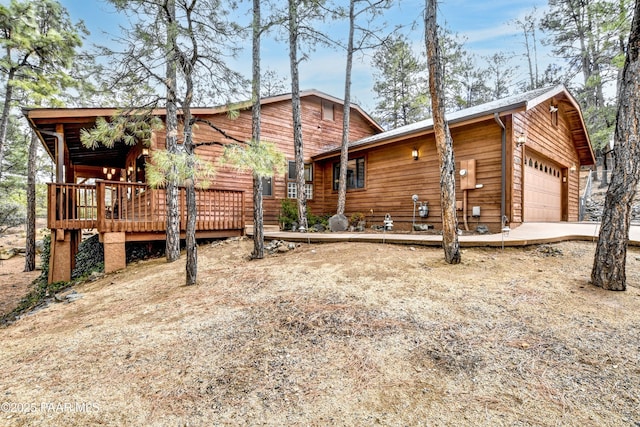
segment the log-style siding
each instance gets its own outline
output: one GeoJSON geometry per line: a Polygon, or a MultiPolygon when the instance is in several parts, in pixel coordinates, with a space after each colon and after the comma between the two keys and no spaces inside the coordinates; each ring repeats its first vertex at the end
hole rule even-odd
{"type": "MultiPolygon", "coordinates": [[[[560,87],[538,90],[453,113],[449,116],[456,160],[456,198],[459,203],[467,199],[467,220],[470,230],[483,223],[493,232],[500,231],[503,190],[505,199],[504,212],[510,226],[514,227],[527,220],[525,212],[532,215],[525,205],[526,178],[523,163],[528,155],[541,159],[561,174],[561,220],[576,221],[579,215],[579,167],[595,162],[578,103],[564,88],[560,87]],[[460,161],[467,163],[474,160],[477,187],[468,187],[466,199],[460,187],[460,161]],[[496,113],[505,127],[506,165],[502,165],[502,128],[495,118],[496,113]],[[471,218],[473,206],[480,207],[480,218],[471,218]],[[519,146],[518,135],[525,135],[526,144],[519,146]],[[558,107],[556,120],[550,109],[558,107]],[[502,188],[502,177],[507,184],[502,188]]],[[[439,169],[433,136],[428,124],[400,128],[372,138],[366,138],[381,132],[380,128],[358,106],[352,109],[350,141],[357,141],[350,149],[350,158],[365,157],[365,188],[348,190],[346,214],[364,213],[370,225],[381,225],[385,214],[391,214],[396,230],[410,230],[414,207],[411,196],[416,193],[421,201],[429,201],[429,216],[425,220],[416,215],[416,222],[428,223],[439,229],[441,223],[439,169]],[[419,149],[419,160],[413,160],[412,149],[419,149]]],[[[56,139],[47,135],[54,130],[64,133],[65,145],[64,161],[68,181],[77,182],[78,178],[105,178],[102,167],[114,168],[118,171],[112,179],[144,183],[142,147],[120,146],[97,153],[79,146],[79,130],[94,126],[96,116],[110,116],[115,110],[92,109],[60,110],[39,109],[27,112],[33,127],[44,132],[41,136],[48,151],[53,156],[57,147],[56,139]]],[[[337,192],[333,188],[333,165],[339,161],[343,108],[340,100],[312,91],[302,96],[301,106],[305,160],[313,165],[313,197],[307,205],[314,214],[334,214],[337,204],[337,192]]],[[[244,192],[246,202],[242,210],[245,220],[250,223],[253,216],[251,173],[219,163],[225,145],[235,143],[204,122],[197,122],[194,131],[196,153],[215,166],[217,174],[211,188],[244,192]]],[[[262,105],[262,140],[273,142],[289,161],[294,159],[291,101],[288,95],[267,98],[262,105]]],[[[233,116],[224,107],[193,109],[197,117],[209,121],[233,138],[248,142],[251,135],[251,109],[244,104],[233,116]]],[[[265,224],[277,224],[281,201],[287,197],[287,171],[272,177],[272,195],[264,197],[265,224]]],[[[165,135],[163,131],[153,133],[151,150],[164,150],[165,135]]],[[[537,213],[544,209],[545,200],[542,195],[543,208],[536,202],[529,202],[537,213]]],[[[71,188],[60,190],[61,194],[75,194],[71,188]]],[[[464,223],[463,211],[458,211],[461,227],[464,223]]],[[[551,196],[558,201],[557,192],[551,196]]]]}
{"type": "MultiPolygon", "coordinates": [[[[361,212],[367,217],[368,225],[381,225],[386,213],[391,214],[396,229],[410,230],[413,219],[413,204],[411,196],[416,193],[421,201],[429,201],[429,217],[423,220],[416,214],[416,223],[432,224],[436,230],[440,228],[441,220],[439,169],[433,134],[429,133],[419,137],[407,137],[371,148],[359,147],[351,151],[350,158],[365,157],[366,188],[349,190],[347,196],[346,215],[361,212]],[[419,159],[414,161],[411,154],[414,147],[419,150],[419,159]]],[[[505,126],[506,149],[505,182],[505,214],[508,225],[516,226],[523,222],[525,188],[523,162],[527,152],[541,156],[556,164],[566,179],[562,195],[562,220],[578,221],[579,207],[579,175],[577,171],[580,161],[571,133],[570,113],[574,113],[570,104],[551,99],[529,110],[504,114],[500,119],[505,126]],[[557,120],[552,121],[551,104],[558,107],[557,120]],[[521,134],[525,135],[527,143],[518,147],[517,138],[521,134]],[[576,172],[570,171],[575,166],[576,172]]],[[[475,178],[479,188],[467,190],[467,223],[471,230],[484,223],[493,233],[501,230],[502,166],[502,129],[493,117],[489,116],[483,120],[476,120],[471,123],[454,124],[451,129],[456,163],[456,200],[462,204],[464,193],[460,188],[460,161],[475,160],[475,178]],[[474,205],[480,207],[481,215],[477,218],[471,216],[474,205]]],[[[323,200],[316,200],[318,212],[329,213],[334,212],[338,194],[332,187],[333,164],[339,161],[338,155],[316,162],[316,176],[322,176],[323,200]]],[[[462,229],[464,222],[463,211],[459,210],[458,217],[462,229]]]]}
{"type": "MultiPolygon", "coordinates": [[[[347,196],[346,215],[362,212],[367,218],[368,225],[381,224],[386,214],[390,214],[394,222],[394,228],[401,230],[410,230],[413,219],[413,206],[412,195],[417,193],[420,201],[428,201],[430,215],[424,220],[416,214],[416,223],[431,224],[440,229],[441,220],[439,164],[433,134],[392,143],[367,150],[354,151],[350,158],[365,157],[365,188],[349,190],[347,196]],[[419,160],[413,160],[412,154],[413,147],[419,149],[419,160]]],[[[468,220],[471,226],[479,222],[495,229],[500,227],[501,177],[501,129],[493,118],[467,126],[452,128],[457,172],[461,160],[476,159],[476,182],[483,185],[480,189],[468,190],[468,220]],[[471,217],[471,206],[481,206],[481,216],[477,219],[471,217]]],[[[317,170],[323,173],[323,192],[327,195],[321,208],[325,212],[332,212],[337,202],[337,192],[332,189],[332,176],[333,164],[339,161],[338,156],[317,163],[317,170]]],[[[456,199],[462,203],[463,193],[460,189],[460,176],[456,175],[456,199]]],[[[463,219],[462,210],[457,214],[462,225],[463,219]]]]}
{"type": "Polygon", "coordinates": [[[527,184],[524,182],[523,157],[527,151],[542,156],[557,164],[562,170],[563,176],[568,179],[565,185],[567,193],[563,195],[563,220],[577,221],[579,216],[579,169],[580,161],[572,138],[569,116],[565,110],[569,108],[567,104],[552,99],[538,105],[531,110],[513,115],[513,127],[514,135],[521,133],[526,136],[526,145],[519,148],[513,147],[516,153],[513,160],[514,172],[511,191],[513,191],[514,201],[511,214],[514,222],[521,222],[524,210],[524,198],[522,192],[527,184]],[[551,105],[558,106],[557,121],[554,121],[550,109],[551,105]],[[575,165],[576,171],[570,171],[575,165]]]}
{"type": "MultiPolygon", "coordinates": [[[[253,213],[252,189],[253,183],[251,174],[219,163],[223,150],[221,144],[235,143],[203,122],[199,122],[194,132],[194,140],[197,146],[196,154],[214,164],[217,172],[212,187],[218,189],[241,190],[246,191],[245,206],[245,219],[252,223],[253,213]]],[[[307,162],[311,163],[311,157],[340,145],[342,130],[343,105],[334,103],[334,120],[322,120],[322,98],[315,96],[306,96],[301,99],[302,105],[301,109],[303,128],[304,155],[307,162]]],[[[290,99],[264,105],[261,110],[261,140],[275,144],[288,160],[294,160],[292,115],[290,99]]],[[[233,118],[224,113],[200,117],[211,122],[229,135],[243,141],[248,141],[251,137],[251,109],[239,110],[237,117],[233,118]]],[[[273,177],[273,195],[263,197],[264,217],[265,224],[277,224],[282,199],[286,198],[287,180],[286,173],[273,177]]],[[[366,119],[353,108],[351,117],[350,134],[350,142],[375,134],[379,131],[366,119]]],[[[322,206],[323,197],[319,187],[324,179],[322,172],[315,169],[314,174],[314,199],[307,201],[312,212],[317,214],[326,212],[322,206]]],[[[158,132],[153,145],[155,149],[164,149],[164,132],[158,132]]]]}

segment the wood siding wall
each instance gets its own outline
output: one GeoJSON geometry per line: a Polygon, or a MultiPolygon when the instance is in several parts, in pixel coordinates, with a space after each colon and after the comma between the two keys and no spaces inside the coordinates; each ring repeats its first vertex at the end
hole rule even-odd
{"type": "MultiPolygon", "coordinates": [[[[349,190],[347,195],[346,216],[359,212],[364,213],[367,219],[367,226],[374,224],[382,225],[385,214],[389,213],[394,221],[394,230],[410,230],[413,218],[412,194],[417,194],[420,201],[428,201],[429,215],[424,221],[416,214],[416,223],[432,224],[436,229],[441,229],[441,218],[439,165],[433,134],[423,136],[389,144],[363,152],[353,152],[351,158],[365,156],[365,189],[349,190]],[[421,155],[417,161],[412,158],[412,150],[415,146],[421,155]]],[[[500,224],[501,178],[501,128],[493,119],[460,128],[452,128],[457,172],[461,160],[476,159],[476,181],[482,188],[468,191],[468,212],[470,228],[475,228],[477,223],[488,225],[492,230],[499,230],[500,224]],[[472,206],[481,206],[481,215],[478,220],[470,218],[472,206]]],[[[332,212],[337,202],[337,192],[332,189],[332,165],[338,161],[338,157],[318,163],[317,170],[321,170],[323,192],[326,196],[319,208],[324,212],[332,212]]],[[[458,201],[463,201],[463,193],[460,189],[460,176],[456,175],[456,197],[458,201]]],[[[463,219],[462,211],[457,212],[462,227],[463,219]]]]}
{"type": "MultiPolygon", "coordinates": [[[[303,129],[304,155],[307,162],[311,162],[311,157],[325,151],[338,147],[341,143],[343,108],[341,104],[334,104],[334,120],[322,120],[322,99],[315,96],[302,97],[301,106],[303,129]]],[[[276,144],[279,150],[283,152],[288,160],[294,160],[291,100],[263,105],[261,112],[261,140],[276,144]]],[[[218,189],[241,190],[245,191],[245,218],[248,223],[253,223],[253,206],[252,195],[253,189],[252,174],[227,166],[223,166],[218,163],[224,148],[219,145],[201,145],[196,149],[196,153],[216,166],[217,172],[212,187],[218,189]]],[[[251,137],[251,110],[241,110],[238,117],[234,119],[225,114],[204,117],[233,137],[248,141],[251,137]]],[[[263,203],[265,224],[278,224],[281,199],[286,197],[287,180],[286,173],[272,178],[273,196],[264,196],[263,203]]],[[[357,140],[378,133],[367,120],[352,109],[350,132],[350,141],[357,140]]],[[[204,123],[198,123],[194,133],[195,143],[214,142],[225,144],[234,143],[204,123]]],[[[314,169],[314,193],[319,198],[310,200],[308,204],[314,214],[321,213],[322,198],[317,184],[323,175],[314,169]]],[[[156,149],[164,149],[164,133],[159,131],[152,146],[156,149]]]]}
{"type": "Polygon", "coordinates": [[[563,196],[564,211],[562,220],[577,221],[579,216],[579,170],[580,164],[578,154],[573,144],[568,118],[564,110],[567,105],[557,100],[547,100],[529,111],[513,115],[513,136],[521,133],[526,136],[526,145],[517,149],[513,143],[510,147],[514,150],[513,165],[513,181],[510,187],[513,197],[513,202],[510,213],[513,223],[521,223],[523,219],[524,205],[524,198],[522,192],[526,185],[524,178],[523,164],[525,152],[531,152],[546,158],[560,166],[567,178],[565,186],[567,192],[563,196]],[[552,104],[558,107],[557,122],[553,120],[550,108],[552,104]],[[570,170],[574,164],[576,168],[575,173],[570,170]]]}

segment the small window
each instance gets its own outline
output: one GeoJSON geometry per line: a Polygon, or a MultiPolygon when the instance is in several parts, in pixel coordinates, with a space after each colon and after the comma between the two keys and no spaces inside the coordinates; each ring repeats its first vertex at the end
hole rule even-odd
{"type": "Polygon", "coordinates": [[[272,185],[273,181],[272,177],[263,177],[261,178],[262,182],[262,195],[265,196],[273,196],[273,187],[272,185]]]}
{"type": "MultiPolygon", "coordinates": [[[[293,199],[297,198],[297,183],[292,181],[291,181],[287,183],[287,198],[293,199]]],[[[307,199],[309,200],[313,199],[313,184],[309,183],[305,184],[305,194],[307,199]]]]}
{"type": "MultiPolygon", "coordinates": [[[[295,161],[289,161],[288,168],[288,180],[292,181],[296,181],[296,165],[295,161]]],[[[305,181],[313,181],[313,165],[310,163],[305,163],[304,168],[304,173],[305,181]]]]}
{"type": "MultiPolygon", "coordinates": [[[[287,186],[287,198],[297,198],[297,193],[296,172],[295,161],[289,161],[287,179],[288,179],[287,186]]],[[[307,199],[313,199],[313,164],[309,163],[305,163],[304,167],[305,187],[305,193],[307,199]]]]}
{"type": "Polygon", "coordinates": [[[322,120],[333,121],[334,121],[334,104],[328,101],[324,100],[322,102],[322,120]]]}
{"type": "MultiPolygon", "coordinates": [[[[347,164],[347,189],[360,189],[365,187],[365,161],[364,157],[349,160],[347,164]]],[[[335,163],[333,167],[333,190],[338,190],[339,186],[340,170],[340,163],[335,163]]]]}

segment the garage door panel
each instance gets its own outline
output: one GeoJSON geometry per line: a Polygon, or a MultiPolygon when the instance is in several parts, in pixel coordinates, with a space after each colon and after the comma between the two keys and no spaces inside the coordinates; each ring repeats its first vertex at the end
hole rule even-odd
{"type": "Polygon", "coordinates": [[[524,220],[530,222],[541,222],[560,221],[562,216],[561,199],[562,190],[561,179],[561,170],[558,165],[533,153],[528,153],[525,157],[524,220]]]}

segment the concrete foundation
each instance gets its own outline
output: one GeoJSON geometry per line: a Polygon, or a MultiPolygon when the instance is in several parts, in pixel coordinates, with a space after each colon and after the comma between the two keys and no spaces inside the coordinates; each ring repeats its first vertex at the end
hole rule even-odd
{"type": "Polygon", "coordinates": [[[62,281],[70,282],[73,269],[75,266],[75,257],[77,253],[81,235],[79,230],[66,230],[58,229],[56,230],[51,230],[51,240],[49,266],[48,283],[52,283],[62,281]]]}
{"type": "Polygon", "coordinates": [[[104,272],[109,273],[126,268],[125,232],[111,232],[102,234],[102,240],[104,248],[104,272]]]}

